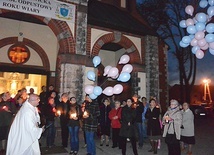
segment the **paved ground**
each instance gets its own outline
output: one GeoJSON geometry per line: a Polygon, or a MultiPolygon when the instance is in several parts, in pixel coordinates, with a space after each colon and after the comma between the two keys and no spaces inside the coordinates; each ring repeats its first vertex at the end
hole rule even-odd
{"type": "MultiPolygon", "coordinates": [[[[195,119],[195,127],[196,139],[196,143],[193,147],[193,155],[214,155],[214,116],[206,118],[199,118],[195,119]]],[[[117,148],[111,148],[111,142],[109,147],[104,146],[100,146],[99,140],[100,139],[96,138],[96,147],[97,155],[121,155],[121,151],[117,148]]],[[[151,148],[147,140],[142,149],[138,149],[138,151],[139,155],[151,155],[154,154],[147,151],[151,148]]],[[[86,155],[86,148],[83,148],[84,144],[83,135],[81,130],[80,133],[80,148],[79,155],[86,155]]],[[[161,147],[159,151],[158,149],[158,155],[167,155],[167,147],[162,138],[161,147]]],[[[132,150],[130,143],[127,143],[127,155],[133,155],[132,150]]],[[[58,133],[56,140],[56,146],[60,146],[61,141],[60,136],[58,133]]],[[[58,153],[56,154],[51,154],[54,155],[68,155],[68,153],[58,153]]],[[[70,147],[65,149],[69,152],[70,151],[70,147]]],[[[181,155],[185,155],[184,151],[181,155]]]]}

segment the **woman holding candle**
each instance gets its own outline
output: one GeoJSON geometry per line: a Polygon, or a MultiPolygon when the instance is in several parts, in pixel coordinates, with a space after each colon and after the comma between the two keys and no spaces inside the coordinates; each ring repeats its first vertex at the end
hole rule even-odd
{"type": "Polygon", "coordinates": [[[99,106],[97,102],[91,100],[89,96],[87,96],[88,103],[85,106],[85,108],[83,116],[83,130],[84,130],[86,135],[87,149],[87,155],[96,155],[96,148],[94,139],[94,135],[97,130],[98,122],[98,118],[100,114],[99,106]]]}
{"type": "Polygon", "coordinates": [[[82,116],[81,108],[80,105],[77,104],[76,99],[75,97],[71,97],[70,100],[69,111],[68,115],[69,119],[68,123],[68,127],[70,135],[70,145],[71,149],[70,154],[74,155],[78,155],[77,154],[79,150],[79,131],[80,125],[79,121],[81,116],[82,116]]]}

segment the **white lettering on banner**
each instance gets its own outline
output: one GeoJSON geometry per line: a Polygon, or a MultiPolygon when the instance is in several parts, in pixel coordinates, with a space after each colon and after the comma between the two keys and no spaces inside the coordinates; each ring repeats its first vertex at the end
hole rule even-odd
{"type": "Polygon", "coordinates": [[[10,10],[32,14],[47,17],[65,21],[69,21],[74,22],[75,20],[75,5],[65,3],[54,0],[0,0],[0,8],[10,10]]]}

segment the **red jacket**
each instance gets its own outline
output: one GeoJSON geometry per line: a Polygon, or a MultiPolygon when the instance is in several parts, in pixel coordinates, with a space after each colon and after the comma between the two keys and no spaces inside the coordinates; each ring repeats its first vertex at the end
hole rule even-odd
{"type": "Polygon", "coordinates": [[[115,108],[113,109],[109,112],[109,118],[111,121],[111,127],[114,128],[121,128],[121,123],[120,122],[121,116],[121,112],[122,108],[118,108],[117,111],[115,108]],[[114,116],[118,116],[118,119],[113,119],[114,116]]]}

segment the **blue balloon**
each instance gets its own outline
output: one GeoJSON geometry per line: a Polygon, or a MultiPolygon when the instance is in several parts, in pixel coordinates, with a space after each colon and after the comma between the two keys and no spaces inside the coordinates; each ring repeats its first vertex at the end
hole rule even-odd
{"type": "Polygon", "coordinates": [[[208,0],[209,5],[213,6],[214,4],[214,0],[208,0]]]}
{"type": "Polygon", "coordinates": [[[207,42],[208,43],[214,42],[214,34],[207,34],[205,37],[205,39],[207,42]]]}
{"type": "Polygon", "coordinates": [[[88,71],[87,74],[87,78],[92,81],[95,81],[95,73],[92,71],[88,71]]]}
{"type": "Polygon", "coordinates": [[[214,54],[214,49],[210,48],[209,47],[209,51],[213,56],[214,54]]]}
{"type": "Polygon", "coordinates": [[[188,36],[192,39],[191,40],[195,38],[195,36],[194,35],[190,35],[188,36]]]}
{"type": "Polygon", "coordinates": [[[98,96],[102,94],[102,88],[99,86],[95,86],[93,90],[93,95],[94,93],[97,97],[98,96]]]}
{"type": "Polygon", "coordinates": [[[196,51],[201,49],[200,48],[199,46],[193,46],[191,50],[193,54],[196,54],[196,51]]]}
{"type": "Polygon", "coordinates": [[[208,25],[207,23],[206,30],[208,33],[213,33],[214,31],[214,24],[213,23],[209,23],[208,25]]]}
{"type": "Polygon", "coordinates": [[[94,68],[95,67],[97,67],[101,62],[101,58],[99,56],[95,56],[93,59],[94,68]]]}
{"type": "Polygon", "coordinates": [[[205,23],[202,23],[200,22],[195,25],[197,31],[201,31],[205,30],[205,23]]]}
{"type": "Polygon", "coordinates": [[[189,44],[190,43],[192,39],[191,40],[190,36],[184,36],[182,39],[183,42],[187,44],[189,44]]]}
{"type": "Polygon", "coordinates": [[[89,97],[93,100],[97,98],[97,96],[96,95],[92,93],[93,94],[89,94],[89,97]]]}
{"type": "Polygon", "coordinates": [[[180,27],[182,28],[186,28],[187,27],[186,22],[185,20],[181,20],[179,23],[180,27]]]}
{"type": "Polygon", "coordinates": [[[202,8],[206,8],[208,5],[208,4],[207,0],[202,0],[199,2],[199,6],[202,8]]]}
{"type": "Polygon", "coordinates": [[[195,26],[193,25],[191,25],[187,27],[187,32],[190,34],[195,34],[197,31],[195,26]]]}
{"type": "Polygon", "coordinates": [[[122,82],[126,82],[130,80],[131,76],[130,73],[124,72],[120,74],[118,79],[117,80],[122,82]]]}
{"type": "Polygon", "coordinates": [[[179,45],[184,48],[190,45],[188,44],[187,44],[182,41],[181,42],[180,40],[179,45]]]}
{"type": "Polygon", "coordinates": [[[200,22],[206,22],[207,18],[206,14],[201,12],[202,13],[198,13],[196,17],[196,19],[200,22]]]}
{"type": "Polygon", "coordinates": [[[212,17],[214,14],[214,6],[210,6],[207,10],[207,15],[208,13],[209,17],[212,17]]]}

